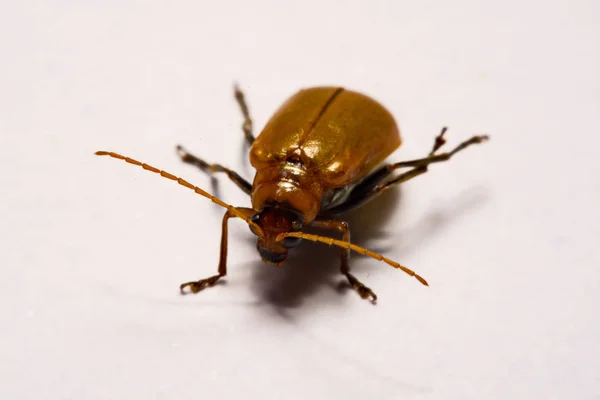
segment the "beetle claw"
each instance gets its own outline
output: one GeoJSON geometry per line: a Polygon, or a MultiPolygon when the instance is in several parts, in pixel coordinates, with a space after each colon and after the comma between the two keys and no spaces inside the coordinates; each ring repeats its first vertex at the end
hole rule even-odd
{"type": "Polygon", "coordinates": [[[377,297],[373,291],[369,288],[363,285],[362,287],[356,288],[360,296],[364,299],[370,299],[372,303],[376,303],[377,299],[377,297]]]}

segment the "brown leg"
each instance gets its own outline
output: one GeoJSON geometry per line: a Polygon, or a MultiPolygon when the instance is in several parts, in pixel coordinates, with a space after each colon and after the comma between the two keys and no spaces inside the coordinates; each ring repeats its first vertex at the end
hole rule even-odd
{"type": "Polygon", "coordinates": [[[202,290],[208,286],[212,286],[222,277],[226,276],[227,272],[226,264],[227,258],[228,230],[228,219],[235,216],[231,214],[227,211],[223,217],[222,226],[222,231],[220,251],[220,259],[218,267],[218,274],[205,279],[202,279],[197,281],[187,282],[180,285],[181,294],[185,294],[185,288],[189,286],[191,293],[196,293],[202,290]]]}
{"type": "Polygon", "coordinates": [[[486,136],[475,136],[461,143],[449,152],[436,155],[436,151],[440,149],[446,142],[444,136],[443,136],[447,129],[443,128],[440,134],[435,138],[435,142],[433,148],[428,157],[421,159],[396,163],[389,166],[390,171],[404,167],[415,167],[393,179],[378,185],[373,188],[373,192],[379,192],[394,184],[405,182],[417,176],[427,172],[429,164],[437,162],[447,161],[454,155],[460,151],[474,144],[482,143],[489,138],[486,136]]]}
{"type": "Polygon", "coordinates": [[[484,135],[480,136],[474,136],[455,147],[452,151],[435,155],[436,151],[444,145],[446,141],[443,135],[444,135],[447,129],[445,127],[440,134],[436,138],[433,148],[428,157],[409,161],[399,162],[386,167],[392,171],[399,168],[410,167],[426,167],[430,164],[449,160],[452,156],[470,146],[474,144],[481,143],[488,140],[488,136],[484,135]]]}
{"type": "Polygon", "coordinates": [[[178,145],[176,148],[177,153],[183,162],[197,167],[209,174],[220,172],[225,173],[229,178],[232,181],[241,189],[246,193],[250,194],[252,190],[252,185],[238,174],[231,170],[218,164],[210,164],[199,158],[187,152],[182,146],[178,145]]]}
{"type": "Polygon", "coordinates": [[[372,174],[354,189],[347,200],[343,203],[327,211],[327,215],[338,215],[358,207],[366,203],[371,200],[383,191],[392,185],[407,181],[428,171],[428,166],[433,163],[447,161],[454,155],[460,151],[474,144],[481,143],[489,138],[486,136],[475,136],[461,143],[449,152],[438,154],[435,153],[446,143],[444,136],[447,129],[443,128],[441,132],[436,138],[432,149],[428,157],[386,165],[372,174]],[[390,175],[397,169],[411,167],[413,168],[408,171],[392,179],[387,180],[390,175]]]}
{"type": "Polygon", "coordinates": [[[237,101],[241,109],[242,113],[244,117],[244,122],[242,126],[243,131],[247,141],[251,146],[255,139],[252,132],[252,120],[250,116],[248,107],[244,97],[244,95],[237,85],[234,88],[234,94],[237,101]]]}
{"type": "MultiPolygon", "coordinates": [[[[362,283],[350,273],[349,264],[350,249],[343,249],[342,247],[340,255],[340,272],[345,275],[351,285],[363,299],[371,298],[372,302],[376,301],[377,297],[373,291],[362,283]]],[[[349,227],[347,222],[333,219],[316,219],[310,225],[322,229],[335,229],[343,234],[343,240],[350,243],[350,234],[349,227]]]]}

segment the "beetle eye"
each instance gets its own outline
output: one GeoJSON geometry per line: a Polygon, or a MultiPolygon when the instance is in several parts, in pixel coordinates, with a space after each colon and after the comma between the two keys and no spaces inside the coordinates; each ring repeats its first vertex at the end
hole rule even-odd
{"type": "Polygon", "coordinates": [[[282,241],[282,245],[287,248],[290,248],[295,247],[301,242],[302,238],[298,237],[285,237],[282,241]]]}
{"type": "MultiPolygon", "coordinates": [[[[250,217],[250,221],[256,224],[258,224],[259,219],[259,215],[257,212],[250,217]]],[[[253,234],[258,236],[258,235],[255,231],[253,225],[250,225],[249,223],[249,228],[250,230],[253,234]]]]}

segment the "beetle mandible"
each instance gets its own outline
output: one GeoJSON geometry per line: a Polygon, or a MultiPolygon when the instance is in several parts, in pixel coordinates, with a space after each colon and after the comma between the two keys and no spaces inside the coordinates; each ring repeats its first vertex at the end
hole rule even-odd
{"type": "Polygon", "coordinates": [[[195,166],[207,173],[225,173],[237,186],[251,197],[252,208],[233,207],[188,182],[169,173],[113,152],[99,151],[95,153],[120,159],[175,181],[227,209],[223,218],[218,275],[196,281],[183,283],[180,287],[182,294],[187,287],[194,293],[213,285],[227,274],[227,231],[229,218],[236,217],[245,221],[257,238],[257,248],[263,261],[280,266],[286,259],[288,250],[296,246],[302,239],[341,247],[340,271],[362,298],[376,300],[376,294],[350,273],[349,264],[350,251],[355,251],[384,262],[414,277],[424,285],[428,285],[424,279],[411,270],[381,255],[351,243],[349,225],[338,218],[341,214],[361,206],[392,186],[406,181],[427,172],[430,164],[449,160],[453,155],[471,145],[488,140],[488,135],[474,136],[445,153],[437,153],[445,143],[445,127],[436,138],[431,152],[425,158],[381,165],[383,161],[401,145],[401,138],[397,124],[388,110],[371,98],[357,92],[338,87],[315,87],[301,90],[288,99],[270,119],[258,137],[253,136],[252,120],[243,94],[236,84],[234,93],[244,118],[242,129],[250,148],[250,162],[257,171],[252,185],[235,172],[219,164],[210,164],[186,151],[181,145],[175,148],[182,161],[195,166]],[[301,232],[306,226],[335,230],[342,234],[342,240],[301,232]],[[394,174],[398,169],[408,169],[402,173],[394,174]]]}

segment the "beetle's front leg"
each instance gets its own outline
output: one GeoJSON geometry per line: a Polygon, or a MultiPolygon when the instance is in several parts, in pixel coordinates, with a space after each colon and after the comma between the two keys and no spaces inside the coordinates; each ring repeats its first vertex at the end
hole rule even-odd
{"type": "MultiPolygon", "coordinates": [[[[340,272],[345,275],[351,285],[363,299],[371,298],[372,302],[376,301],[377,297],[373,291],[362,283],[350,273],[349,264],[350,249],[343,249],[342,247],[340,255],[340,272]]],[[[311,226],[324,229],[335,229],[342,233],[344,241],[350,243],[350,230],[347,222],[334,219],[322,219],[316,218],[311,224],[311,226]]]]}
{"type": "Polygon", "coordinates": [[[236,216],[227,211],[223,217],[222,226],[222,230],[220,250],[220,259],[218,269],[218,274],[201,280],[184,283],[180,285],[180,290],[182,294],[185,294],[185,288],[189,286],[191,293],[196,293],[209,286],[212,286],[221,278],[227,275],[227,270],[226,264],[227,258],[228,232],[228,219],[236,216]]]}

